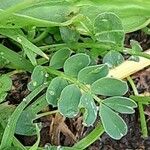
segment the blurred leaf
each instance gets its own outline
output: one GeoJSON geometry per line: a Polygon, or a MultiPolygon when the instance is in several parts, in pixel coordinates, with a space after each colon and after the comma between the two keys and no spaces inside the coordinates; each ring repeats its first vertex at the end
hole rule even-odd
{"type": "Polygon", "coordinates": [[[64,70],[65,74],[75,77],[77,77],[79,71],[90,64],[90,57],[88,55],[81,53],[77,53],[79,54],[76,54],[67,59],[64,64],[64,70]]]}
{"type": "Polygon", "coordinates": [[[118,16],[113,13],[109,12],[105,12],[100,14],[95,18],[94,22],[95,32],[95,34],[97,41],[107,43],[114,44],[119,46],[123,46],[124,38],[124,33],[125,35],[121,21],[118,16]]]}
{"type": "Polygon", "coordinates": [[[90,84],[91,84],[97,80],[103,77],[107,76],[107,75],[109,71],[108,66],[106,65],[95,65],[93,66],[88,66],[84,68],[81,70],[80,71],[78,75],[78,80],[83,83],[90,84]]]}
{"type": "Polygon", "coordinates": [[[108,68],[113,68],[118,66],[119,65],[124,62],[124,58],[119,52],[112,50],[114,51],[109,51],[103,58],[103,63],[108,65],[110,67],[108,68]]]}
{"type": "Polygon", "coordinates": [[[92,95],[88,93],[83,93],[80,100],[79,107],[80,108],[84,108],[85,110],[84,114],[83,115],[83,124],[86,126],[92,126],[95,121],[97,117],[97,108],[93,98],[92,99],[92,95]]]}
{"type": "Polygon", "coordinates": [[[132,100],[128,98],[124,97],[114,96],[116,97],[111,97],[104,100],[103,103],[104,104],[115,111],[119,112],[120,113],[127,114],[131,114],[135,112],[134,108],[138,107],[137,106],[137,104],[132,100]]]}
{"type": "Polygon", "coordinates": [[[74,117],[78,114],[79,110],[78,106],[80,101],[81,94],[80,90],[76,85],[72,84],[67,86],[66,86],[61,93],[60,98],[60,100],[58,102],[58,109],[62,115],[69,118],[73,118],[74,117]]]}
{"type": "Polygon", "coordinates": [[[124,121],[118,114],[113,111],[108,107],[103,104],[102,105],[101,103],[100,108],[99,114],[104,128],[106,133],[112,138],[118,140],[122,138],[123,136],[127,134],[127,126],[124,121]]]}
{"type": "Polygon", "coordinates": [[[92,84],[91,90],[96,94],[107,96],[117,96],[124,95],[128,90],[128,88],[127,83],[118,79],[107,77],[103,77],[105,78],[102,78],[98,80],[92,84]]]}
{"type": "Polygon", "coordinates": [[[60,31],[62,40],[66,43],[70,44],[78,42],[80,35],[77,31],[68,27],[60,27],[60,31]]]}
{"type": "Polygon", "coordinates": [[[62,48],[64,49],[61,49],[55,52],[53,56],[51,58],[50,62],[50,66],[54,67],[55,69],[59,69],[63,67],[64,63],[68,57],[69,57],[71,53],[70,49],[66,48],[62,48]]]}
{"type": "Polygon", "coordinates": [[[10,91],[8,90],[10,90],[12,86],[12,82],[11,78],[7,75],[1,75],[0,78],[0,92],[10,91]]]}
{"type": "Polygon", "coordinates": [[[48,87],[47,91],[46,92],[46,99],[48,103],[55,107],[57,106],[57,103],[60,97],[60,95],[62,91],[68,84],[69,83],[65,80],[59,77],[57,77],[53,79],[52,80],[49,86],[48,87]]]}

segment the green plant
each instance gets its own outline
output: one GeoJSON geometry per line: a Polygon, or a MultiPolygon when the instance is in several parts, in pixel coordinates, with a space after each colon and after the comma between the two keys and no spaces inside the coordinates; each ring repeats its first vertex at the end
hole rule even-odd
{"type": "Polygon", "coordinates": [[[0,102],[4,101],[8,92],[12,86],[12,82],[10,78],[13,74],[26,71],[31,73],[31,80],[28,84],[28,88],[31,93],[16,107],[11,107],[5,103],[0,104],[1,107],[0,112],[0,129],[4,134],[0,136],[1,142],[0,149],[4,150],[9,149],[29,150],[44,149],[56,149],[60,147],[50,146],[43,148],[38,147],[40,140],[40,133],[41,124],[34,121],[43,116],[59,113],[68,118],[73,118],[80,113],[83,117],[83,124],[88,127],[94,125],[98,116],[100,118],[94,130],[88,135],[72,147],[61,147],[61,149],[80,150],[85,149],[96,140],[105,132],[115,139],[121,139],[127,132],[127,126],[123,119],[118,114],[132,114],[137,106],[132,97],[128,98],[124,96],[128,90],[128,86],[126,82],[109,75],[110,69],[114,68],[121,64],[124,60],[123,54],[130,54],[132,58],[129,59],[136,61],[140,60],[139,56],[150,58],[149,54],[143,53],[141,48],[138,42],[131,40],[131,48],[124,48],[124,43],[125,33],[143,28],[150,22],[149,9],[149,1],[140,2],[133,0],[135,6],[132,6],[130,1],[122,2],[117,0],[113,1],[95,1],[59,0],[55,1],[49,0],[28,0],[24,1],[16,0],[11,1],[7,0],[1,0],[0,7],[0,34],[5,37],[9,38],[10,44],[15,45],[15,49],[5,44],[0,46],[0,68],[8,68],[14,70],[4,75],[0,76],[0,102]],[[37,135],[37,142],[31,147],[26,147],[21,144],[14,135],[15,133],[22,135],[37,135]],[[39,113],[48,105],[53,106],[54,110],[49,112],[39,113]],[[99,63],[99,55],[103,63],[99,63]]]}

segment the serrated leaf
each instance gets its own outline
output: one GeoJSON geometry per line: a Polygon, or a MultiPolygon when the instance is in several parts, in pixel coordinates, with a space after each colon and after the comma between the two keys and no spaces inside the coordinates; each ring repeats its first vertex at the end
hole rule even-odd
{"type": "Polygon", "coordinates": [[[123,119],[116,113],[113,111],[108,107],[101,103],[100,108],[99,114],[104,128],[106,133],[112,138],[117,140],[121,139],[125,134],[126,136],[127,130],[127,126],[123,119]]]}
{"type": "Polygon", "coordinates": [[[112,50],[114,51],[110,51],[104,56],[103,61],[103,63],[106,64],[111,68],[113,68],[119,65],[124,62],[124,58],[119,52],[112,50]]]}
{"type": "Polygon", "coordinates": [[[10,90],[12,86],[12,82],[11,78],[7,75],[1,75],[0,78],[0,92],[9,91],[10,90]]]}
{"type": "Polygon", "coordinates": [[[78,106],[80,101],[81,95],[80,89],[75,85],[73,84],[71,85],[69,85],[65,87],[61,93],[60,98],[60,100],[58,102],[58,109],[62,115],[69,118],[73,118],[74,117],[78,114],[79,110],[78,106]]]}
{"type": "Polygon", "coordinates": [[[105,96],[119,96],[123,95],[128,91],[128,87],[126,82],[121,80],[109,77],[105,77],[103,78],[102,78],[98,80],[92,84],[91,89],[95,94],[97,94],[105,96]]]}
{"type": "Polygon", "coordinates": [[[77,53],[79,54],[76,54],[67,59],[64,64],[64,70],[65,74],[75,77],[77,77],[79,71],[90,64],[90,57],[88,55],[81,53],[77,53]]]}
{"type": "Polygon", "coordinates": [[[92,99],[92,95],[88,93],[83,93],[80,100],[79,107],[80,108],[84,108],[85,110],[84,114],[83,115],[83,124],[86,126],[92,126],[95,121],[97,117],[97,108],[93,98],[92,99]]]}
{"type": "Polygon", "coordinates": [[[64,42],[69,44],[73,43],[78,42],[80,35],[76,30],[66,27],[60,27],[60,31],[61,37],[64,42]]]}
{"type": "Polygon", "coordinates": [[[62,91],[68,84],[69,83],[65,80],[59,77],[57,77],[53,79],[48,87],[47,91],[46,92],[46,99],[48,103],[55,107],[57,106],[58,99],[60,98],[60,95],[62,91]]]}
{"type": "Polygon", "coordinates": [[[32,82],[28,83],[28,88],[31,92],[32,91],[37,87],[43,84],[46,79],[46,72],[42,66],[36,66],[33,71],[31,77],[31,81],[32,82]]]}
{"type": "Polygon", "coordinates": [[[119,112],[120,113],[127,114],[131,114],[135,112],[134,108],[138,107],[137,106],[136,103],[132,100],[128,98],[124,97],[114,96],[116,97],[111,97],[104,100],[103,103],[104,104],[111,108],[115,111],[119,112]]]}
{"type": "Polygon", "coordinates": [[[17,122],[16,127],[15,133],[20,135],[24,135],[29,136],[36,135],[36,128],[35,124],[33,124],[32,120],[36,117],[35,114],[30,111],[23,111],[20,116],[17,122]]]}
{"type": "Polygon", "coordinates": [[[60,49],[59,51],[55,52],[50,61],[50,66],[54,67],[55,69],[59,69],[63,67],[64,63],[68,57],[69,57],[71,53],[70,49],[66,48],[62,48],[64,49],[60,49]]]}
{"type": "Polygon", "coordinates": [[[84,68],[81,70],[80,71],[78,75],[78,80],[83,83],[90,84],[91,84],[97,80],[103,77],[107,76],[107,75],[109,71],[108,66],[106,65],[96,65],[94,66],[88,66],[84,68]]]}
{"type": "Polygon", "coordinates": [[[100,14],[95,18],[94,22],[95,32],[95,36],[97,40],[97,41],[101,42],[114,44],[116,45],[123,46],[124,36],[124,32],[123,27],[121,21],[118,16],[111,12],[105,12],[100,14]]]}

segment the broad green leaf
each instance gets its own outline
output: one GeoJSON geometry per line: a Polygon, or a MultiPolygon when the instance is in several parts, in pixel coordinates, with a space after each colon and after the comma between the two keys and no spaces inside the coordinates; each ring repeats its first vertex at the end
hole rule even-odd
{"type": "Polygon", "coordinates": [[[4,101],[7,95],[7,92],[0,92],[0,103],[4,101]]]}
{"type": "Polygon", "coordinates": [[[100,108],[99,114],[104,128],[106,133],[112,138],[118,140],[122,138],[123,136],[127,134],[127,126],[123,119],[116,113],[108,107],[101,103],[100,108]]]}
{"type": "Polygon", "coordinates": [[[41,85],[45,82],[47,73],[46,72],[42,66],[36,66],[33,71],[31,77],[31,81],[32,82],[28,83],[28,89],[31,91],[35,89],[37,87],[41,85]]]}
{"type": "Polygon", "coordinates": [[[106,77],[102,78],[98,80],[92,84],[91,90],[96,94],[107,96],[118,96],[123,95],[128,91],[128,87],[126,82],[125,81],[121,81],[121,80],[109,77],[106,77]]]}
{"type": "Polygon", "coordinates": [[[80,71],[78,75],[78,80],[83,83],[87,84],[91,84],[97,80],[103,77],[107,76],[107,75],[109,71],[108,66],[106,65],[96,65],[94,66],[88,66],[84,68],[81,70],[80,71]]]}
{"type": "Polygon", "coordinates": [[[76,29],[72,29],[68,27],[60,27],[60,32],[62,40],[66,43],[70,44],[78,42],[80,35],[77,31],[74,30],[76,29]]]}
{"type": "Polygon", "coordinates": [[[110,68],[113,68],[121,64],[124,60],[124,57],[118,52],[113,50],[111,51],[110,51],[105,55],[103,59],[103,63],[108,65],[110,68]]]}
{"type": "Polygon", "coordinates": [[[79,54],[76,54],[67,59],[64,64],[64,70],[65,74],[70,75],[74,77],[78,77],[77,76],[80,70],[89,65],[90,63],[90,57],[88,55],[81,53],[77,53],[79,54]]]}
{"type": "Polygon", "coordinates": [[[102,13],[97,16],[94,21],[95,32],[95,36],[97,40],[97,41],[101,42],[114,44],[116,45],[123,46],[124,36],[124,32],[123,27],[121,21],[118,16],[113,13],[109,12],[104,12],[106,13],[102,13]]]}
{"type": "Polygon", "coordinates": [[[78,106],[80,101],[81,94],[80,90],[76,85],[72,84],[67,86],[63,89],[63,90],[60,96],[60,100],[58,102],[58,109],[62,115],[69,118],[73,118],[74,117],[78,114],[79,110],[78,106]]]}
{"type": "Polygon", "coordinates": [[[12,82],[11,78],[7,75],[1,75],[0,78],[0,92],[9,91],[10,90],[12,86],[12,82]]]}
{"type": "Polygon", "coordinates": [[[55,69],[59,69],[63,67],[64,63],[68,57],[69,57],[71,53],[70,49],[66,48],[62,48],[64,49],[60,49],[59,51],[55,52],[53,56],[51,58],[50,62],[50,66],[54,67],[55,69]]]}
{"type": "Polygon", "coordinates": [[[57,77],[53,79],[48,87],[47,91],[46,92],[46,99],[48,103],[55,107],[57,106],[58,99],[60,98],[60,95],[62,91],[68,84],[69,83],[65,80],[59,77],[57,77]]]}
{"type": "Polygon", "coordinates": [[[116,97],[111,97],[104,100],[103,103],[104,104],[109,107],[113,109],[113,110],[118,112],[120,113],[127,114],[131,114],[135,112],[134,108],[138,107],[137,106],[137,104],[132,100],[128,98],[124,97],[114,96],[116,97]]]}
{"type": "Polygon", "coordinates": [[[1,124],[0,125],[0,140],[1,142],[4,130],[1,124]]]}
{"type": "Polygon", "coordinates": [[[83,124],[86,126],[92,126],[95,121],[97,117],[97,108],[93,98],[92,99],[92,95],[88,93],[83,93],[80,100],[79,107],[80,108],[84,108],[85,110],[84,114],[83,115],[83,124]]]}
{"type": "Polygon", "coordinates": [[[34,125],[32,121],[35,117],[35,114],[33,112],[29,111],[23,111],[20,116],[17,122],[16,127],[15,133],[20,135],[24,135],[29,136],[36,135],[36,128],[35,123],[34,125]]]}

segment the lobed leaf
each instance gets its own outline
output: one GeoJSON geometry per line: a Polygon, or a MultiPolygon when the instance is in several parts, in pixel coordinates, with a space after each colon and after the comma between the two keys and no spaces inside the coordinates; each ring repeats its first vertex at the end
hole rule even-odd
{"type": "Polygon", "coordinates": [[[61,114],[66,117],[71,118],[75,117],[78,114],[79,110],[78,106],[80,101],[81,95],[80,89],[74,84],[73,84],[66,86],[61,93],[60,98],[60,100],[58,102],[58,109],[61,114]]]}
{"type": "Polygon", "coordinates": [[[58,99],[60,98],[60,95],[62,91],[68,84],[69,83],[65,80],[59,77],[57,77],[53,79],[52,80],[49,86],[48,87],[47,91],[46,92],[46,99],[48,103],[55,107],[57,106],[58,99]]]}
{"type": "Polygon", "coordinates": [[[63,67],[64,63],[66,60],[71,54],[71,53],[70,49],[66,48],[62,48],[64,49],[61,49],[55,52],[54,54],[51,58],[50,62],[50,66],[54,67],[55,69],[59,69],[63,67]]]}
{"type": "Polygon", "coordinates": [[[116,113],[115,112],[105,105],[101,103],[100,108],[99,114],[104,128],[106,133],[112,138],[117,140],[121,139],[125,134],[126,136],[127,130],[127,126],[123,119],[116,113]]]}
{"type": "Polygon", "coordinates": [[[76,77],[77,77],[78,74],[80,70],[89,65],[90,63],[90,57],[88,55],[81,53],[77,53],[79,54],[76,54],[67,59],[64,64],[64,73],[71,76],[76,77]]]}
{"type": "Polygon", "coordinates": [[[121,81],[121,80],[109,77],[106,77],[102,78],[96,81],[92,84],[91,89],[93,93],[105,96],[118,96],[123,95],[128,91],[128,87],[126,82],[125,81],[121,81]]]}
{"type": "Polygon", "coordinates": [[[79,107],[80,108],[84,108],[85,110],[84,114],[83,115],[83,124],[86,126],[92,126],[95,121],[97,117],[97,107],[91,94],[89,93],[83,93],[80,100],[79,107]]]}
{"type": "Polygon", "coordinates": [[[134,108],[138,107],[137,106],[137,105],[132,99],[124,97],[116,96],[115,97],[111,97],[104,100],[103,103],[104,104],[115,111],[116,111],[120,113],[127,114],[131,114],[135,112],[134,108]]]}

